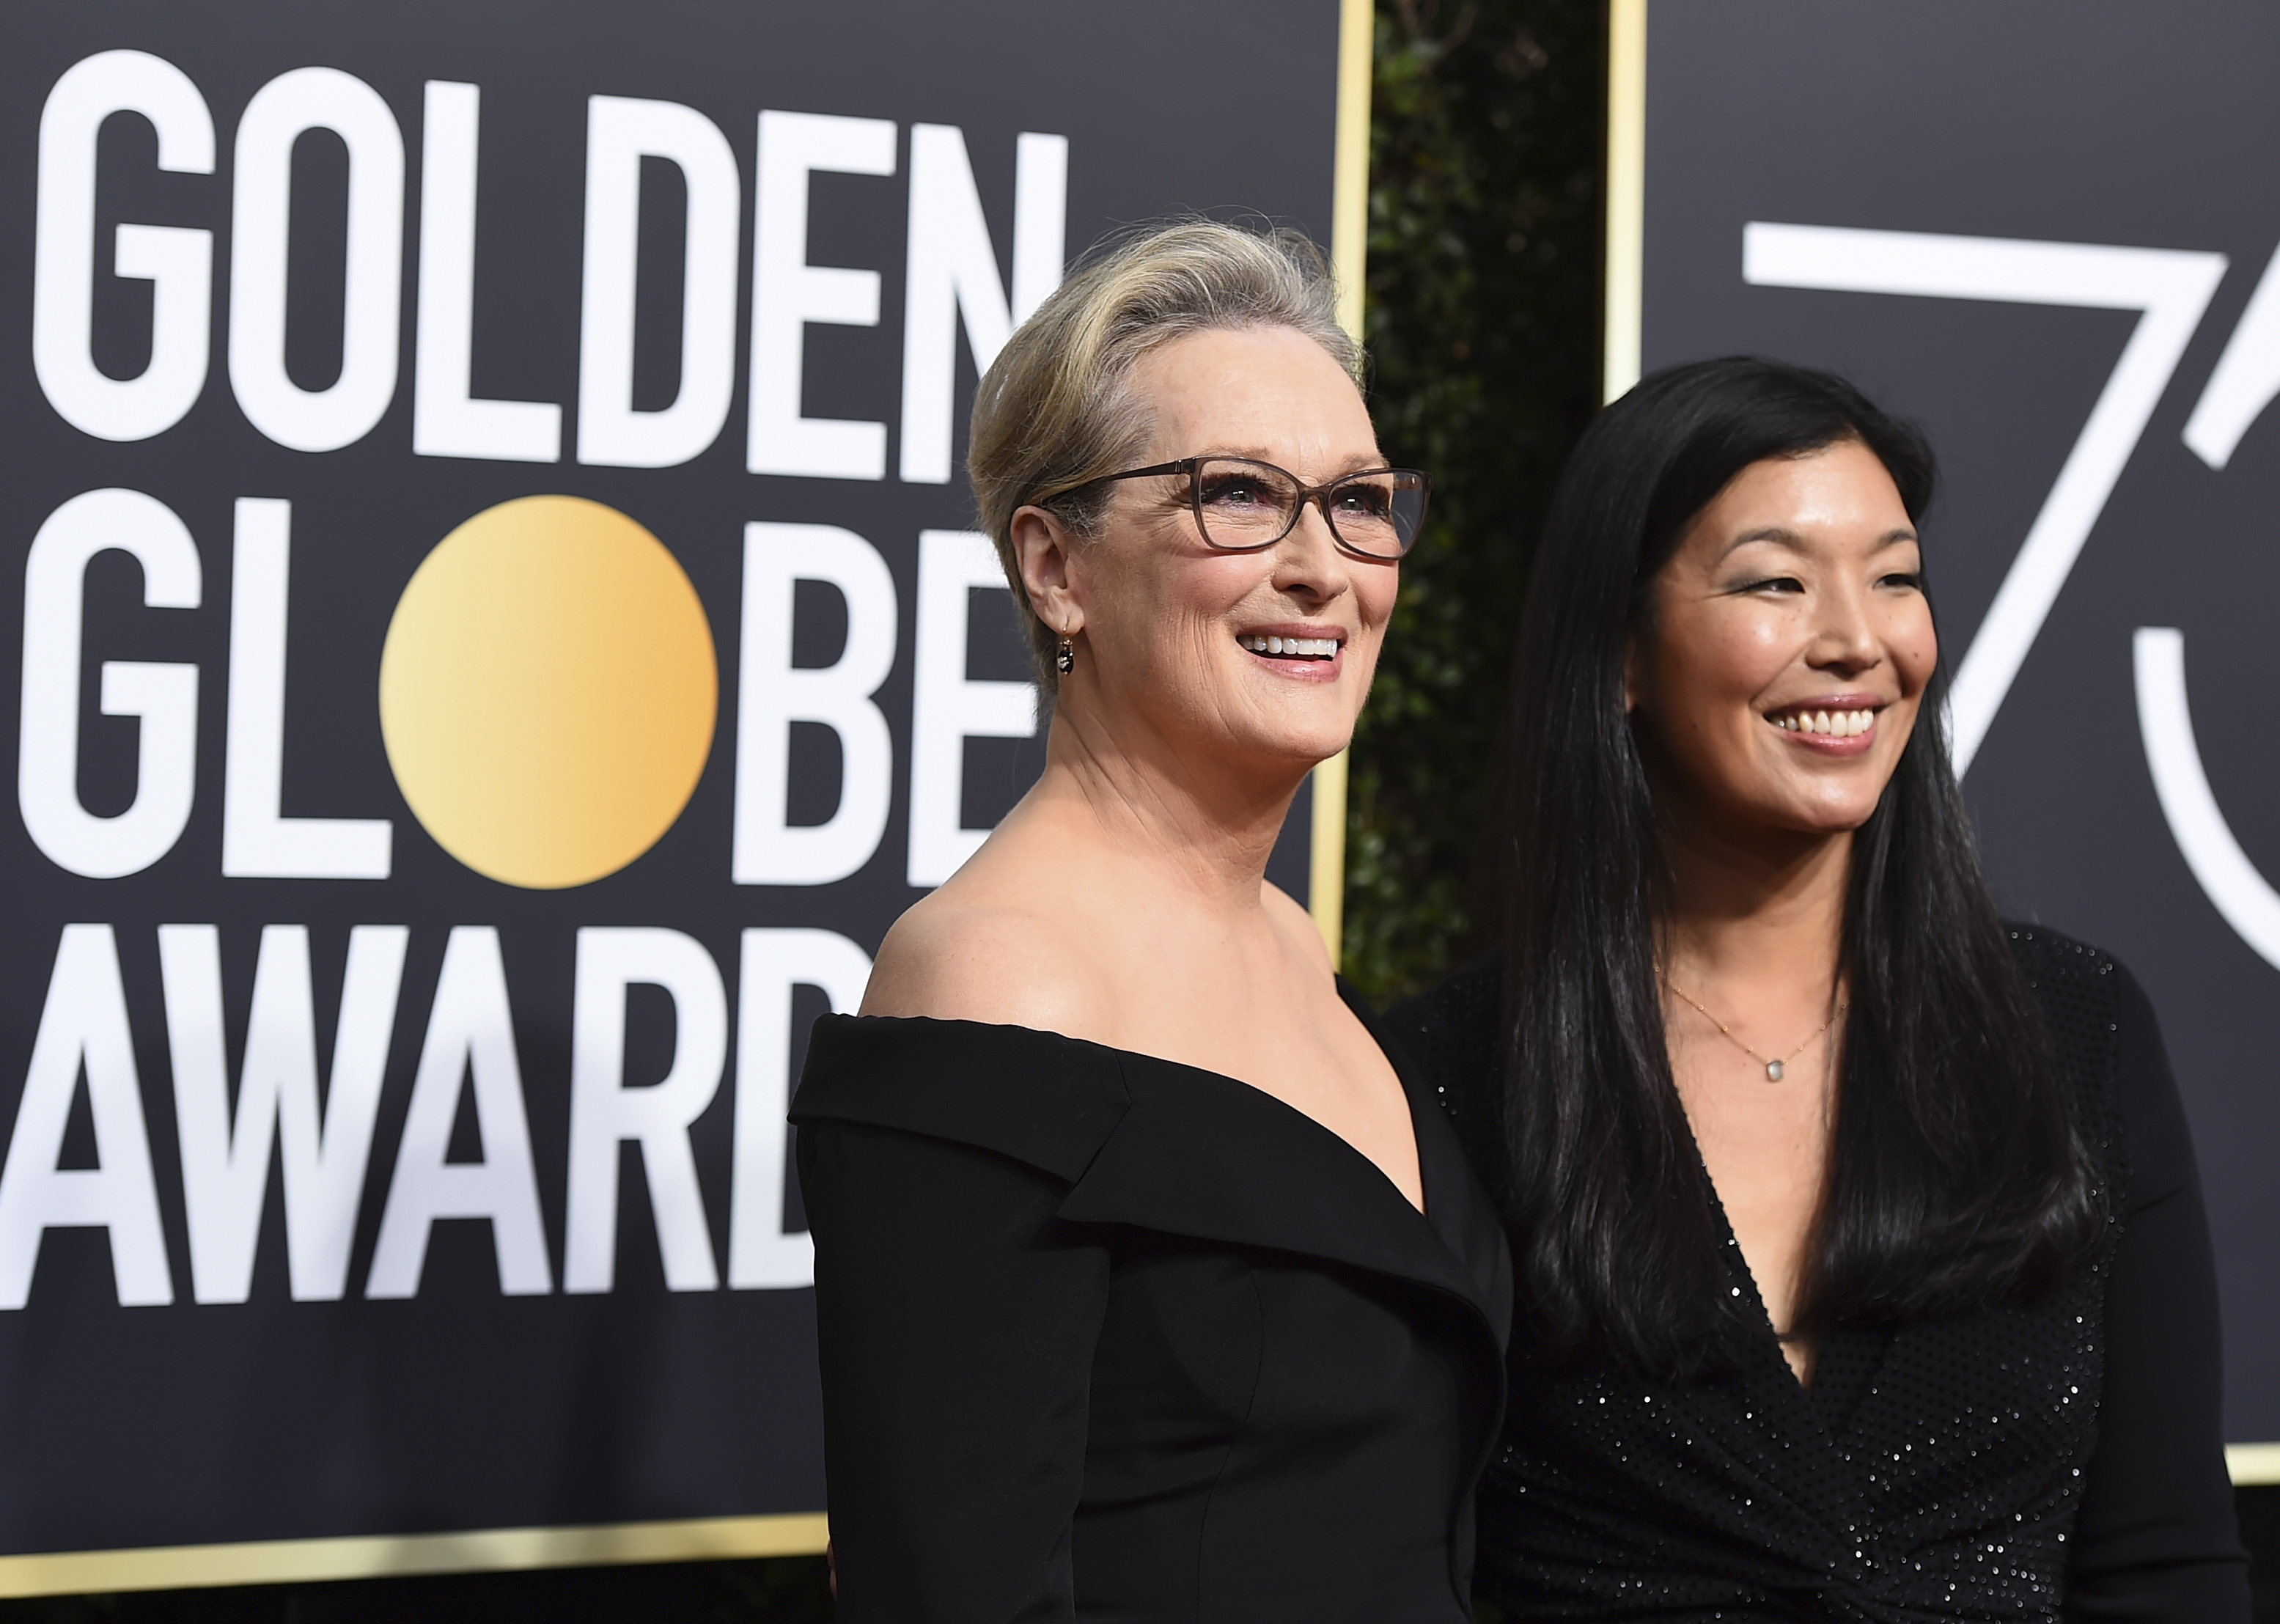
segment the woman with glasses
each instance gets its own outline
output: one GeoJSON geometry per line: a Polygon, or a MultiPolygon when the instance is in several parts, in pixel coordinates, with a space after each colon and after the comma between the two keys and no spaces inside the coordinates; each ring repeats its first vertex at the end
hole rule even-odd
{"type": "Polygon", "coordinates": [[[1944,736],[1942,666],[1918,541],[1934,473],[1924,442],[1835,377],[1767,361],[1729,358],[1648,377],[1588,429],[1554,496],[1521,614],[1510,735],[1503,957],[1394,1017],[1419,1043],[1508,1213],[1517,1280],[1510,1420],[1481,1490],[1481,1592],[1505,1620],[2245,1620],[2249,1599],[2220,1441],[2216,1284],[2186,1126],[2146,994],[2112,958],[2042,928],[1998,922],[1944,736]]]}
{"type": "Polygon", "coordinates": [[[1083,266],[1015,335],[983,379],[972,428],[972,484],[1028,624],[1052,710],[1044,775],[972,859],[889,933],[859,1016],[819,1022],[793,1112],[816,1268],[828,1474],[841,1612],[848,1623],[1091,1619],[1462,1624],[1470,1618],[1471,1490],[1500,1416],[1510,1272],[1495,1218],[1437,1104],[1381,1047],[1369,1015],[1340,986],[1307,913],[1262,874],[1306,773],[1348,743],[1427,497],[1424,475],[1383,466],[1320,258],[1302,239],[1194,221],[1143,235],[1083,266]]]}

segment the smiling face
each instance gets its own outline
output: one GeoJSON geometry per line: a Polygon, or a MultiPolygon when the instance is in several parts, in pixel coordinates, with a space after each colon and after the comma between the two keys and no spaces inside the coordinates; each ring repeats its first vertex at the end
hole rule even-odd
{"type": "MultiPolygon", "coordinates": [[[[1308,766],[1344,749],[1367,693],[1398,587],[1398,564],[1358,558],[1338,548],[1317,505],[1279,543],[1252,552],[1217,551],[1198,535],[1187,475],[1162,475],[1118,481],[1092,537],[1072,539],[1051,515],[1027,507],[1015,515],[1013,538],[1033,605],[1048,626],[1075,636],[1075,669],[1060,681],[1059,710],[1071,719],[1136,722],[1182,748],[1308,766]]],[[[1131,460],[1138,467],[1205,455],[1248,458],[1283,469],[1310,486],[1383,464],[1366,409],[1353,382],[1316,343],[1287,327],[1201,332],[1160,346],[1136,364],[1130,388],[1151,412],[1152,430],[1131,460]]],[[[1205,500],[1238,509],[1257,493],[1210,483],[1205,500]]]]}
{"type": "Polygon", "coordinates": [[[1915,528],[1884,466],[1867,447],[1848,441],[1806,456],[1762,460],[1744,470],[1697,517],[1653,582],[1653,623],[1633,639],[1627,663],[1626,694],[1654,776],[1694,817],[1745,840],[1753,833],[1830,835],[1857,829],[1873,812],[1908,742],[1937,653],[1915,528]]]}

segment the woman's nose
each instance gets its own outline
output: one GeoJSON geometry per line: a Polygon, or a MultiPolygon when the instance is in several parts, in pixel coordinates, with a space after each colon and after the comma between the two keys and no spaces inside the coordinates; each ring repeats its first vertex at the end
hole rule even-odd
{"type": "Polygon", "coordinates": [[[1857,593],[1839,589],[1822,594],[1816,604],[1817,617],[1813,644],[1808,650],[1808,661],[1816,666],[1854,673],[1876,665],[1881,655],[1875,625],[1865,600],[1857,593]]]}
{"type": "Polygon", "coordinates": [[[1327,600],[1341,595],[1351,585],[1350,561],[1340,546],[1319,501],[1308,501],[1290,530],[1275,548],[1275,583],[1280,589],[1327,600]]]}

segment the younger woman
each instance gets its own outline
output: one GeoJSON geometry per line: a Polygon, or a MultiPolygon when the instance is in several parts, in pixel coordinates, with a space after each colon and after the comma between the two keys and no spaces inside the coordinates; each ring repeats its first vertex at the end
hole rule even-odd
{"type": "Polygon", "coordinates": [[[1939,656],[1918,537],[1934,474],[1924,443],[1837,378],[1764,361],[1729,358],[1652,376],[1595,421],[1565,473],[1535,563],[1516,659],[1503,958],[1402,1012],[1504,1199],[1518,1277],[1510,1416],[1483,1489],[1481,1593],[1509,1619],[2246,1620],[2245,1573],[2220,1442],[2215,1276],[2186,1127],[2146,996],[2112,958],[2042,928],[1998,923],[1943,736],[1939,656]]]}

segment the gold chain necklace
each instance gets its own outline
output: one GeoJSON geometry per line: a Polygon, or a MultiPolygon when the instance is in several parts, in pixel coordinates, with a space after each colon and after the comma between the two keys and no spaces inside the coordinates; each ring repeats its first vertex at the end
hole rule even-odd
{"type": "Polygon", "coordinates": [[[1839,1003],[1827,1020],[1786,1057],[1770,1058],[1762,1055],[1740,1040],[1729,1028],[1706,1007],[1682,989],[1666,972],[1662,978],[1667,987],[1711,1021],[1724,1036],[1764,1067],[1768,1081],[1777,1082],[1783,1080],[1787,1063],[1795,1059],[1831,1028],[1847,1012],[1850,1005],[1839,1003]]]}

